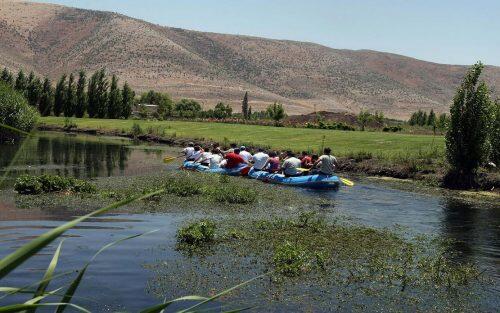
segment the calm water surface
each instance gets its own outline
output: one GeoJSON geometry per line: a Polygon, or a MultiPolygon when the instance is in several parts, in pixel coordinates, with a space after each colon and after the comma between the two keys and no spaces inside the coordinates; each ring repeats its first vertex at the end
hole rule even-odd
{"type": "MultiPolygon", "coordinates": [[[[58,267],[60,272],[81,267],[103,245],[116,239],[157,229],[157,232],[122,243],[101,254],[91,266],[80,288],[78,303],[83,303],[95,311],[126,309],[132,311],[157,303],[158,299],[148,293],[146,287],[152,278],[152,272],[143,268],[145,263],[174,260],[182,257],[174,250],[176,229],[188,216],[170,213],[166,214],[110,214],[87,221],[66,233],[66,240],[58,267]]],[[[400,225],[412,234],[421,233],[432,234],[458,240],[454,247],[467,260],[478,263],[494,280],[481,308],[487,311],[497,311],[499,306],[500,282],[500,207],[489,204],[468,204],[450,197],[398,190],[381,183],[365,180],[358,180],[354,188],[343,188],[338,192],[322,192],[302,191],[306,196],[333,197],[338,211],[361,223],[381,227],[400,225]]],[[[147,146],[137,147],[129,139],[123,139],[43,133],[38,137],[27,139],[10,170],[5,170],[19,151],[19,146],[0,145],[0,174],[8,177],[4,189],[11,188],[14,178],[23,173],[37,174],[50,173],[80,177],[88,177],[143,174],[148,172],[165,170],[165,165],[161,162],[163,155],[175,153],[175,148],[161,147],[163,151],[147,146]]],[[[15,207],[12,193],[4,192],[0,204],[0,257],[4,256],[31,239],[73,217],[68,211],[24,210],[15,207]]],[[[23,286],[40,279],[55,248],[54,243],[1,282],[3,286],[23,286]]],[[[170,170],[175,170],[175,165],[170,165],[170,170]]]]}

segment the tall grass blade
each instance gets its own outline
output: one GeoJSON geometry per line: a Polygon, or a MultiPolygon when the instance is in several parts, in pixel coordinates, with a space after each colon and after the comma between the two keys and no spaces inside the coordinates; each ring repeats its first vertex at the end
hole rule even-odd
{"type": "Polygon", "coordinates": [[[141,310],[140,313],[159,313],[172,304],[176,302],[183,301],[203,301],[209,299],[205,297],[193,296],[186,296],[184,297],[179,298],[160,304],[141,310]]]}
{"type": "Polygon", "coordinates": [[[81,222],[89,218],[117,208],[137,200],[145,199],[147,198],[164,192],[164,188],[144,195],[122,200],[78,218],[64,224],[39,236],[21,247],[14,252],[0,260],[0,279],[5,276],[25,261],[30,257],[35,254],[61,235],[66,231],[81,222]]]}
{"type": "Polygon", "coordinates": [[[31,134],[27,132],[16,128],[2,123],[0,123],[0,127],[7,129],[11,131],[18,132],[16,133],[22,134],[28,136],[32,135],[31,134]]]}
{"type": "MultiPolygon", "coordinates": [[[[95,259],[98,255],[108,248],[126,240],[129,240],[134,238],[153,233],[159,230],[154,230],[145,233],[133,235],[128,237],[122,238],[107,244],[99,249],[87,263],[83,267],[79,272],[78,276],[73,281],[67,290],[61,301],[63,303],[70,303],[77,289],[81,282],[86,271],[89,266],[95,259]]],[[[62,313],[66,309],[67,305],[61,304],[63,305],[58,306],[55,312],[58,313],[62,313]]]]}
{"type": "Polygon", "coordinates": [[[74,304],[68,303],[43,303],[41,304],[17,304],[0,307],[0,313],[4,313],[23,312],[30,309],[41,307],[49,307],[58,306],[64,304],[72,307],[81,312],[87,313],[91,313],[90,311],[80,306],[74,304]]]}
{"type": "MultiPolygon", "coordinates": [[[[42,281],[39,285],[33,297],[33,299],[35,299],[43,295],[51,280],[52,280],[53,274],[57,265],[60,254],[62,244],[64,240],[61,240],[61,241],[58,246],[48,267],[43,277],[42,281]]],[[[27,311],[28,313],[32,313],[36,311],[36,309],[31,310],[27,311]]],[[[34,304],[40,302],[38,301],[34,301],[36,302],[31,302],[34,304]]]]}
{"type": "MultiPolygon", "coordinates": [[[[64,288],[65,287],[61,287],[51,292],[44,293],[41,295],[35,297],[25,302],[24,304],[36,304],[40,302],[42,300],[47,297],[55,294],[60,290],[64,288]]],[[[28,310],[27,312],[31,311],[35,311],[37,309],[32,309],[34,310],[28,310]]]]}
{"type": "Polygon", "coordinates": [[[180,311],[177,313],[196,312],[196,310],[192,310],[206,303],[211,302],[231,292],[236,289],[240,288],[246,285],[255,280],[270,274],[273,272],[269,272],[255,277],[223,291],[209,298],[190,307],[186,309],[180,311]]]}
{"type": "MultiPolygon", "coordinates": [[[[38,285],[49,280],[41,280],[26,286],[20,288],[6,287],[1,287],[0,289],[2,288],[6,288],[5,292],[6,294],[0,297],[0,300],[10,295],[17,293],[29,293],[33,294],[37,291],[33,289],[30,288],[33,288],[38,285]],[[11,291],[7,291],[8,288],[11,291]]],[[[76,271],[72,270],[74,271],[69,271],[54,275],[50,280],[68,275],[73,273],[76,271]]]]}

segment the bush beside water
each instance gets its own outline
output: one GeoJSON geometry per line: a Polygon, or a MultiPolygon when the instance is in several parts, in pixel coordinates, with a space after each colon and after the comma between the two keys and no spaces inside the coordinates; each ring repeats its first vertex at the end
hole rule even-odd
{"type": "MultiPolygon", "coordinates": [[[[34,107],[30,106],[25,98],[19,93],[2,82],[0,82],[0,123],[27,132],[31,131],[37,122],[39,115],[34,107]]],[[[7,130],[4,128],[0,127],[0,141],[11,140],[16,138],[20,135],[13,131],[7,130]]]]}
{"type": "Polygon", "coordinates": [[[39,176],[27,175],[23,175],[17,178],[14,188],[19,194],[39,194],[43,192],[47,193],[52,192],[68,191],[80,193],[94,193],[97,191],[96,186],[86,181],[77,179],[70,177],[63,177],[56,175],[43,175],[39,176]]]}
{"type": "Polygon", "coordinates": [[[203,220],[189,224],[185,227],[179,229],[177,233],[177,239],[180,244],[195,245],[200,245],[206,243],[213,242],[215,237],[216,224],[212,221],[208,220],[203,220]]]}

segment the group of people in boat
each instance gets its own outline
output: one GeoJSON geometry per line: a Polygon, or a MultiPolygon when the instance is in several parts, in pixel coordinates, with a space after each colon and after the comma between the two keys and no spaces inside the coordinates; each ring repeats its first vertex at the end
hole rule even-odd
{"type": "Polygon", "coordinates": [[[299,156],[291,151],[287,151],[279,153],[275,151],[269,151],[259,148],[253,153],[243,145],[239,147],[235,144],[231,144],[230,150],[223,150],[217,143],[204,147],[190,142],[186,148],[182,151],[186,161],[191,161],[208,167],[212,169],[224,168],[233,169],[246,166],[250,166],[259,171],[266,171],[270,173],[282,173],[288,177],[316,174],[329,175],[333,175],[337,164],[337,160],[331,153],[331,148],[325,148],[322,155],[313,154],[311,155],[304,151],[299,156]]]}

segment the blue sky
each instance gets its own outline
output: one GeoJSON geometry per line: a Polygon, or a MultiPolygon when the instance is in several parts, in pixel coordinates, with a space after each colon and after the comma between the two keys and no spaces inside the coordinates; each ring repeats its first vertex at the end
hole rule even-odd
{"type": "Polygon", "coordinates": [[[368,49],[396,53],[434,62],[452,64],[471,64],[478,60],[488,64],[500,66],[500,0],[379,0],[242,0],[49,0],[44,2],[56,3],[76,7],[117,12],[161,25],[204,31],[250,35],[271,38],[296,40],[314,42],[335,48],[350,49],[368,49]]]}

